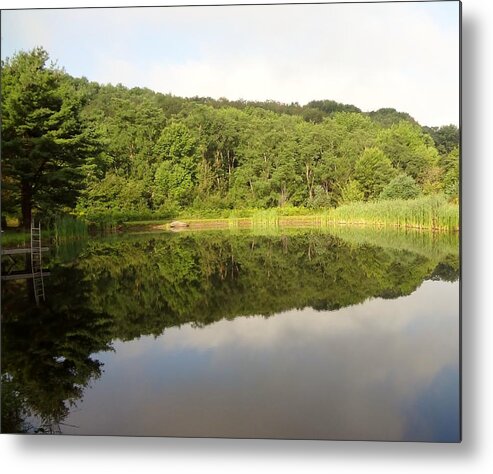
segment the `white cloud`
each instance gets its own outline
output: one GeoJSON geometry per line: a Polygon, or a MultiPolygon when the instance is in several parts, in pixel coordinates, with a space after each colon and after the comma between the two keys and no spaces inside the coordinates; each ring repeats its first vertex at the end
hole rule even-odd
{"type": "Polygon", "coordinates": [[[455,9],[458,23],[458,3],[443,2],[443,16],[437,4],[403,3],[326,5],[159,9],[82,10],[73,17],[70,23],[71,44],[60,45],[67,36],[67,24],[55,17],[37,17],[43,26],[21,32],[33,40],[37,38],[46,39],[46,31],[56,34],[60,63],[64,65],[65,57],[72,64],[78,45],[83,45],[78,61],[88,63],[86,75],[91,79],[134,86],[146,86],[160,91],[186,96],[203,95],[217,97],[306,102],[310,100],[327,98],[354,104],[365,110],[392,107],[408,112],[424,124],[437,125],[458,121],[459,82],[459,48],[458,27],[445,27],[441,18],[453,18],[455,9]]]}
{"type": "MultiPolygon", "coordinates": [[[[135,84],[142,83],[156,90],[187,96],[204,95],[219,97],[307,102],[319,98],[329,98],[355,104],[366,110],[382,107],[393,107],[409,112],[421,121],[428,124],[458,123],[458,34],[448,35],[422,10],[405,5],[384,4],[380,5],[325,5],[299,9],[292,7],[270,7],[239,9],[225,9],[220,13],[198,9],[191,14],[182,10],[173,13],[173,28],[194,30],[201,54],[199,59],[168,64],[152,60],[148,71],[134,71],[131,81],[135,84]]],[[[120,76],[116,69],[113,82],[120,76]]],[[[132,70],[130,63],[126,69],[132,70]]]]}

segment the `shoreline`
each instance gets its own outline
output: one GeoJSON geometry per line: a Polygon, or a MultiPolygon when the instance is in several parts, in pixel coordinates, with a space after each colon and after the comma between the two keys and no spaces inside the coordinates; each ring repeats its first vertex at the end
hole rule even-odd
{"type": "MultiPolygon", "coordinates": [[[[370,221],[359,219],[338,219],[320,215],[277,216],[254,217],[202,218],[177,218],[187,226],[171,228],[172,219],[150,221],[130,221],[124,222],[108,232],[88,232],[92,235],[120,234],[128,232],[149,231],[184,232],[215,230],[252,230],[265,231],[279,229],[310,229],[325,229],[333,227],[348,227],[373,229],[377,231],[384,229],[409,230],[423,232],[450,234],[457,234],[461,232],[459,227],[452,228],[436,226],[435,227],[418,224],[394,222],[370,221]]],[[[8,249],[16,248],[27,243],[30,239],[29,232],[14,228],[3,230],[1,238],[1,249],[8,249]]],[[[73,240],[80,239],[80,235],[74,235],[63,240],[73,240]]],[[[46,239],[50,241],[54,236],[50,235],[46,239]]]]}
{"type": "Polygon", "coordinates": [[[403,230],[408,229],[422,231],[450,233],[456,233],[460,232],[460,228],[450,229],[436,226],[434,227],[401,223],[370,222],[362,220],[337,220],[327,219],[322,216],[285,216],[265,221],[258,221],[254,218],[208,218],[204,219],[190,218],[191,219],[184,218],[179,221],[188,225],[174,228],[171,227],[171,221],[166,223],[156,223],[134,224],[130,222],[125,223],[121,231],[150,229],[148,230],[163,230],[173,232],[180,232],[206,230],[262,229],[277,228],[322,228],[342,226],[347,227],[364,227],[373,228],[377,230],[384,228],[402,229],[403,230]]]}

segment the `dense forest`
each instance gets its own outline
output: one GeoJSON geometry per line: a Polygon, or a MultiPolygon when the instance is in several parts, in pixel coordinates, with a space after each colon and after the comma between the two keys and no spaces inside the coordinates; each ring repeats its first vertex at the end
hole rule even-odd
{"type": "Polygon", "coordinates": [[[204,98],[182,98],[141,88],[127,88],[121,85],[104,85],[71,76],[51,61],[45,49],[38,48],[28,52],[20,52],[2,63],[2,227],[15,220],[29,228],[33,214],[46,221],[60,215],[71,215],[90,222],[119,216],[128,220],[171,217],[189,212],[200,216],[212,210],[286,208],[323,209],[353,202],[416,198],[423,195],[439,194],[457,204],[459,188],[459,130],[454,124],[437,127],[420,126],[410,115],[388,108],[365,113],[355,106],[328,100],[315,100],[305,105],[204,98]]]}

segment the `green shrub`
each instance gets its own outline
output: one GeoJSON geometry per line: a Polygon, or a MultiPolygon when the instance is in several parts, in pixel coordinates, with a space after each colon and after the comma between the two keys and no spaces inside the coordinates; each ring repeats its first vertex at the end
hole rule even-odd
{"type": "Polygon", "coordinates": [[[400,174],[394,178],[385,186],[380,195],[379,199],[383,200],[402,199],[406,200],[410,199],[414,199],[418,197],[421,192],[419,187],[413,178],[405,174],[400,174]]]}
{"type": "Polygon", "coordinates": [[[343,188],[341,194],[341,199],[340,204],[348,203],[353,202],[359,202],[364,200],[365,196],[362,188],[358,181],[354,180],[350,180],[343,188]]]}

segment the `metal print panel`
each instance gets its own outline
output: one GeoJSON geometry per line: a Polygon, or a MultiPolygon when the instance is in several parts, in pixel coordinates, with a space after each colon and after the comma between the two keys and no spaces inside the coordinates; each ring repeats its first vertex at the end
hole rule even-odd
{"type": "Polygon", "coordinates": [[[460,70],[460,5],[459,1],[234,6],[8,10],[1,11],[2,45],[1,108],[2,212],[1,433],[447,442],[460,442],[460,70]]]}

